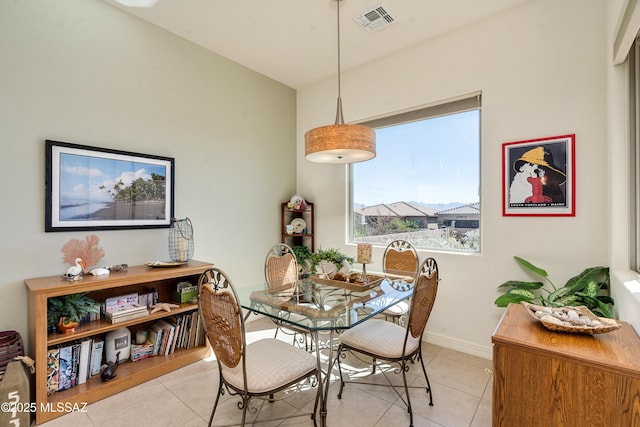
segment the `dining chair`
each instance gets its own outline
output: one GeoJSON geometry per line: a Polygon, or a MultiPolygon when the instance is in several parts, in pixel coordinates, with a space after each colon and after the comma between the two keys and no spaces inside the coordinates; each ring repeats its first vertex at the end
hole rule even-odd
{"type": "MultiPolygon", "coordinates": [[[[252,405],[253,398],[271,402],[276,400],[276,393],[295,387],[301,388],[303,380],[308,385],[317,387],[313,412],[296,416],[310,416],[316,426],[316,415],[321,389],[318,385],[319,379],[317,360],[313,354],[274,338],[264,338],[247,345],[244,319],[235,288],[226,274],[218,268],[211,268],[201,274],[198,283],[199,293],[198,308],[207,338],[215,354],[218,366],[219,382],[217,394],[208,425],[211,426],[221,395],[228,392],[230,396],[238,395],[241,399],[237,408],[243,411],[240,425],[244,426],[248,413],[259,415],[259,410],[252,405]],[[314,382],[309,380],[315,378],[314,382]]],[[[291,418],[284,417],[267,421],[291,418]]]]}
{"type": "Polygon", "coordinates": [[[340,343],[337,352],[337,361],[340,377],[340,387],[337,398],[341,399],[345,383],[351,383],[384,386],[391,386],[407,407],[410,418],[410,426],[414,426],[409,388],[424,388],[429,395],[429,405],[433,406],[432,392],[422,356],[422,339],[425,328],[436,298],[439,278],[437,264],[434,258],[428,258],[421,264],[420,271],[415,282],[406,327],[381,319],[371,319],[343,332],[339,337],[340,343]],[[375,365],[380,361],[385,361],[400,366],[394,372],[401,372],[406,400],[392,383],[384,370],[379,366],[380,370],[389,384],[382,384],[357,380],[345,380],[340,359],[346,357],[346,352],[368,356],[372,358],[375,365]],[[426,387],[408,386],[406,374],[409,369],[408,362],[419,359],[426,383],[426,387]]]}
{"type": "MultiPolygon", "coordinates": [[[[419,256],[414,246],[409,242],[405,240],[394,240],[386,246],[383,256],[383,272],[387,274],[403,276],[414,278],[418,271],[419,265],[419,256]]],[[[409,302],[402,301],[383,312],[385,319],[390,320],[400,324],[404,316],[406,316],[409,309],[409,302]]]]}
{"type": "Polygon", "coordinates": [[[295,294],[298,282],[299,266],[295,254],[290,246],[283,243],[279,243],[271,247],[268,252],[265,259],[264,270],[265,279],[267,284],[267,291],[270,295],[281,297],[284,299],[289,299],[295,294]]]}
{"type": "MultiPolygon", "coordinates": [[[[271,247],[267,253],[264,266],[264,274],[267,287],[267,291],[272,297],[286,301],[294,297],[299,294],[300,290],[298,286],[300,282],[298,278],[299,271],[299,267],[296,256],[291,247],[283,243],[279,243],[271,247]]],[[[309,336],[308,331],[301,328],[297,328],[290,323],[274,320],[276,327],[274,338],[277,337],[278,331],[293,337],[293,342],[298,345],[303,346],[307,350],[312,350],[312,340],[309,336]]]]}

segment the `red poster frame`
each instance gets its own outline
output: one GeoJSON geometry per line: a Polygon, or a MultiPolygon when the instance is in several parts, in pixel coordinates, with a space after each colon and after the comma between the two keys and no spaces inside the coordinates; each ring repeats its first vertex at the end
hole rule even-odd
{"type": "Polygon", "coordinates": [[[502,210],[503,216],[575,216],[575,134],[564,135],[502,143],[502,210]]]}

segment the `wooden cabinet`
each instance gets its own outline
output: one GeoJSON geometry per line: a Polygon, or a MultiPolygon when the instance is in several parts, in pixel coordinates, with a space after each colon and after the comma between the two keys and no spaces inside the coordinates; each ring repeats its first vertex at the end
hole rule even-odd
{"type": "Polygon", "coordinates": [[[192,260],[186,265],[174,268],[149,268],[145,266],[134,266],[120,272],[113,272],[108,276],[86,276],[81,280],[71,283],[58,276],[45,277],[24,280],[28,289],[29,353],[34,359],[36,368],[35,383],[36,425],[65,414],[65,411],[56,411],[57,407],[70,407],[94,402],[139,384],[201,359],[209,355],[209,346],[205,345],[185,350],[178,350],[166,356],[156,356],[134,362],[128,361],[119,365],[117,369],[116,377],[107,382],[102,382],[99,374],[89,378],[86,383],[47,396],[47,349],[53,347],[88,337],[103,337],[105,333],[123,327],[128,327],[133,331],[164,317],[197,310],[197,304],[187,303],[172,309],[170,313],[165,311],[154,312],[148,316],[115,324],[103,319],[82,324],[73,334],[49,333],[47,329],[47,298],[87,291],[89,296],[97,300],[103,300],[108,297],[143,291],[150,288],[156,288],[160,302],[171,302],[171,292],[179,281],[188,281],[195,285],[201,273],[212,266],[212,264],[192,260]]]}
{"type": "Polygon", "coordinates": [[[622,328],[606,334],[586,335],[550,331],[529,316],[522,305],[510,304],[492,337],[494,373],[493,384],[493,426],[511,427],[516,426],[592,426],[596,427],[625,426],[640,426],[640,340],[630,324],[621,321],[622,328]]]}
{"type": "Polygon", "coordinates": [[[281,203],[281,242],[291,246],[307,246],[313,253],[315,250],[315,238],[314,203],[305,201],[305,209],[292,209],[288,207],[289,202],[285,202],[281,203]],[[295,227],[296,224],[302,224],[302,220],[304,224],[304,228],[300,229],[295,227]],[[287,230],[287,225],[293,225],[293,230],[287,230]]]}

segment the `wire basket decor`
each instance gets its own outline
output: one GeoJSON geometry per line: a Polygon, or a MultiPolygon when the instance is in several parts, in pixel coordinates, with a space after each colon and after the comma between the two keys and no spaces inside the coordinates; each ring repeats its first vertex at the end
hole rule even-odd
{"type": "Polygon", "coordinates": [[[169,233],[169,254],[172,261],[181,262],[187,262],[193,257],[194,249],[194,239],[193,228],[191,220],[188,218],[180,219],[172,218],[169,233]]]}

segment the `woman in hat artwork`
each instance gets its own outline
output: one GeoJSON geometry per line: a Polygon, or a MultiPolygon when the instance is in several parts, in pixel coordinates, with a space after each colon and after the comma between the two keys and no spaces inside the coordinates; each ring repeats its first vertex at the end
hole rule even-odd
{"type": "Polygon", "coordinates": [[[544,205],[542,206],[565,204],[566,200],[564,191],[561,187],[566,181],[566,175],[554,162],[552,153],[549,147],[539,146],[525,152],[513,163],[514,176],[509,189],[509,204],[544,205]]]}

